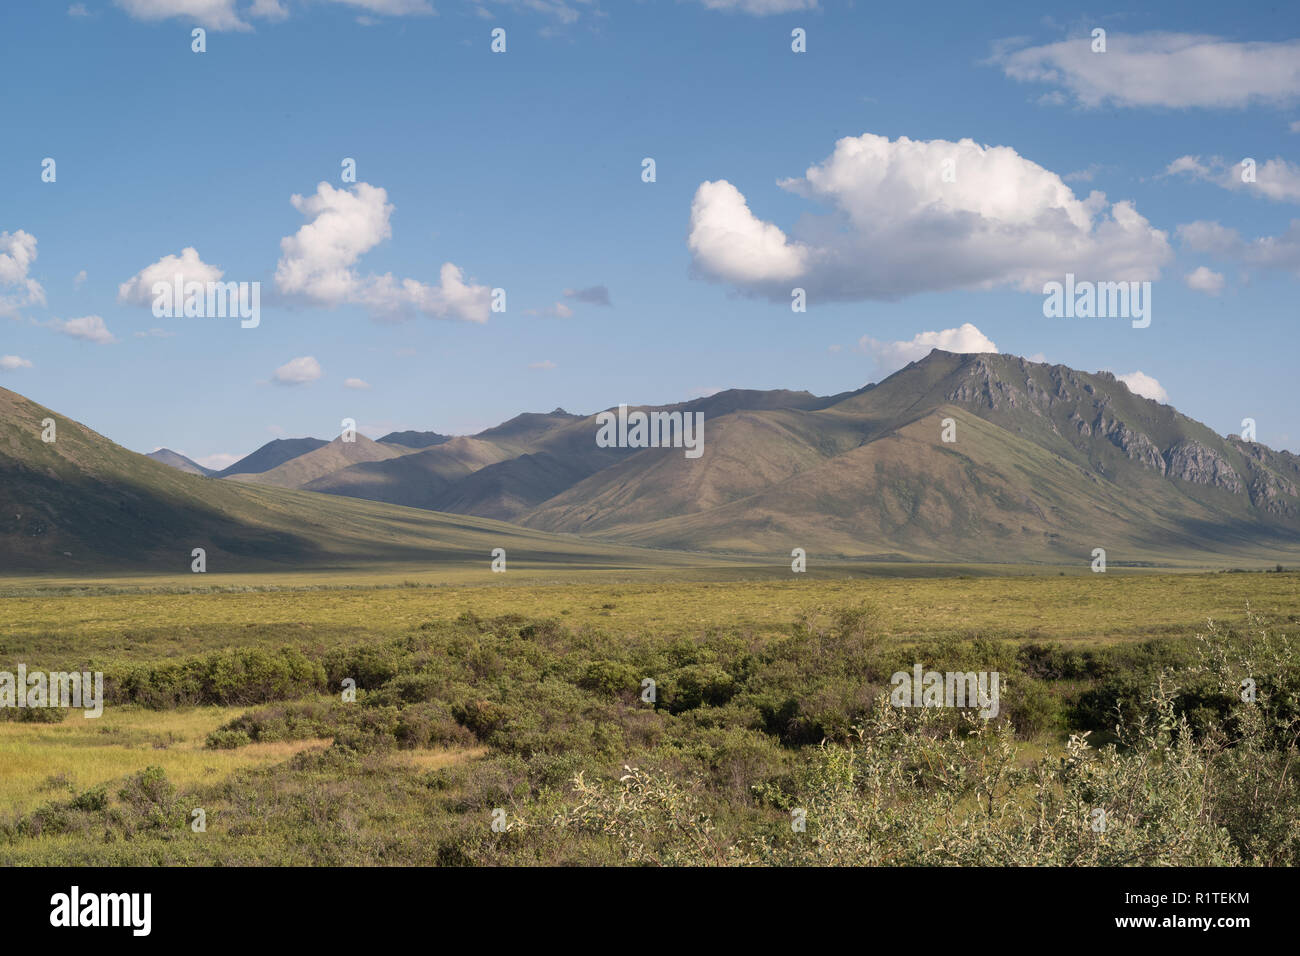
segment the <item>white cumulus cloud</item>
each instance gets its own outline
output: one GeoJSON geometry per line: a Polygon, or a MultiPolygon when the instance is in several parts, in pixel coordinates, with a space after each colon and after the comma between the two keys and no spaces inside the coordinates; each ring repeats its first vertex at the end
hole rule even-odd
{"type": "Polygon", "coordinates": [[[312,382],[320,378],[323,373],[320,365],[314,357],[310,356],[296,357],[275,370],[273,378],[277,384],[294,386],[312,382]]]}
{"type": "Polygon", "coordinates": [[[1277,42],[1234,42],[1212,36],[1169,32],[1126,34],[1110,32],[1104,52],[1093,52],[1091,35],[1013,51],[1001,50],[994,58],[1008,77],[1020,81],[1048,84],[1068,91],[1083,106],[1094,107],[1107,103],[1129,107],[1188,107],[1241,108],[1259,102],[1292,102],[1300,91],[1300,39],[1277,42]]]}
{"type": "Polygon", "coordinates": [[[1163,403],[1168,402],[1168,395],[1166,391],[1156,379],[1139,370],[1131,373],[1116,375],[1117,379],[1127,385],[1134,394],[1163,403]]]}
{"type": "Polygon", "coordinates": [[[0,293],[0,316],[15,316],[18,310],[28,305],[44,305],[46,301],[44,290],[40,283],[27,274],[37,255],[37,239],[21,229],[13,233],[0,232],[0,289],[8,288],[19,290],[14,294],[0,293]]]}
{"type": "Polygon", "coordinates": [[[182,283],[196,282],[203,283],[219,281],[224,273],[220,268],[203,262],[194,247],[184,247],[179,256],[169,254],[141,270],[125,282],[119,285],[118,302],[125,304],[151,305],[154,298],[152,287],[157,282],[173,283],[177,275],[181,276],[182,283]]]}
{"type": "Polygon", "coordinates": [[[349,303],[367,308],[374,317],[395,318],[417,312],[431,317],[486,322],[491,308],[491,288],[467,283],[461,270],[450,262],[442,264],[438,285],[430,285],[411,278],[395,279],[392,274],[361,276],[354,269],[360,257],[391,236],[390,219],[393,209],[383,188],[357,182],[349,191],[321,182],[312,196],[293,195],[290,202],[309,220],[298,232],[281,240],[281,255],[275,275],[278,290],[319,304],[332,307],[349,303]]]}
{"type": "Polygon", "coordinates": [[[370,389],[371,385],[362,379],[353,377],[349,377],[344,380],[344,387],[351,389],[362,390],[370,389]]]}
{"type": "Polygon", "coordinates": [[[1127,201],[1110,202],[1097,190],[1081,201],[1059,176],[1005,147],[982,146],[967,138],[958,142],[895,140],[869,133],[839,140],[830,158],[808,169],[802,178],[779,181],[780,187],[832,211],[827,214],[807,213],[789,234],[755,215],[738,189],[726,180],[701,184],[692,204],[688,242],[697,274],[731,284],[743,292],[789,301],[792,288],[805,288],[809,302],[897,298],[921,292],[1006,285],[1039,293],[1043,284],[1071,272],[1081,278],[1112,281],[1153,280],[1171,256],[1166,234],[1156,229],[1127,201]]]}
{"type": "Polygon", "coordinates": [[[1222,292],[1225,283],[1223,274],[1215,272],[1205,266],[1201,266],[1184,276],[1184,283],[1192,290],[1216,296],[1222,292]]]}
{"type": "Polygon", "coordinates": [[[22,368],[29,368],[33,366],[31,361],[16,355],[4,355],[0,357],[0,370],[6,371],[10,371],[22,368]]]}
{"type": "Polygon", "coordinates": [[[707,274],[736,283],[772,282],[793,280],[805,272],[810,252],[806,247],[792,243],[781,229],[754,216],[741,192],[727,180],[714,182],[704,182],[698,188],[692,203],[688,246],[698,267],[707,274]]]}
{"type": "Polygon", "coordinates": [[[958,327],[939,331],[927,331],[919,333],[910,340],[887,342],[864,336],[858,341],[859,349],[872,357],[875,361],[878,372],[888,374],[924,357],[934,349],[958,353],[995,353],[999,351],[997,345],[970,322],[958,327]]]}

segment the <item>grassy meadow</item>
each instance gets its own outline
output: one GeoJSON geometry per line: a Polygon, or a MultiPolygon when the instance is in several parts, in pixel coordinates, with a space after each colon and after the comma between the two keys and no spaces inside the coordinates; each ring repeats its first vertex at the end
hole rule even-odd
{"type": "Polygon", "coordinates": [[[0,669],[103,671],[107,698],[102,718],[53,711],[0,710],[0,862],[8,864],[564,864],[1115,863],[1294,864],[1300,857],[1300,791],[1290,767],[1300,712],[1300,573],[1189,572],[858,564],[811,569],[805,576],[744,561],[698,568],[513,568],[504,575],[391,568],[292,574],[0,579],[0,669]],[[919,664],[935,670],[998,671],[1004,681],[999,715],[987,722],[957,709],[900,710],[883,704],[893,673],[919,664]],[[1111,814],[1102,833],[1088,823],[1098,805],[1111,814]],[[1243,678],[1258,688],[1249,705],[1237,699],[1243,678]],[[190,827],[200,807],[207,829],[190,827]]]}

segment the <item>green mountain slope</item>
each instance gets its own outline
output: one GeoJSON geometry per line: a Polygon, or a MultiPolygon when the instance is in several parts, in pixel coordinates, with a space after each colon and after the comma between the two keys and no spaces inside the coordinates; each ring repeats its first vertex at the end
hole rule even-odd
{"type": "MultiPolygon", "coordinates": [[[[632,450],[595,446],[596,418],[556,410],[545,414],[525,413],[471,438],[457,438],[416,455],[394,460],[354,465],[297,487],[311,490],[510,521],[515,521],[609,467],[634,455],[632,450]]],[[[804,392],[780,391],[728,390],[711,396],[669,406],[655,406],[657,410],[704,413],[706,420],[746,410],[816,409],[838,400],[804,392]]]]}
{"type": "Polygon", "coordinates": [[[84,426],[7,390],[0,389],[0,573],[113,573],[145,570],[187,572],[196,546],[206,549],[208,573],[347,567],[370,563],[431,565],[440,562],[481,564],[486,570],[493,547],[506,548],[511,562],[596,567],[643,567],[689,564],[690,558],[555,535],[474,517],[451,515],[187,474],[117,445],[84,426]],[[43,420],[55,420],[55,442],[42,442],[43,420]]]}
{"type": "Polygon", "coordinates": [[[509,453],[490,442],[462,436],[408,454],[355,464],[319,476],[300,486],[308,490],[438,510],[444,493],[454,482],[487,466],[508,459],[509,453]]]}
{"type": "Polygon", "coordinates": [[[242,474],[256,474],[268,471],[292,459],[328,444],[325,440],[313,438],[298,438],[294,439],[276,439],[267,443],[225,469],[215,473],[217,477],[226,477],[242,474]]]}
{"type": "Polygon", "coordinates": [[[380,444],[359,433],[352,435],[352,441],[344,441],[342,436],[313,450],[297,456],[265,472],[230,476],[231,480],[288,488],[300,488],[315,480],[335,473],[352,465],[396,458],[413,453],[413,448],[380,444]]]}

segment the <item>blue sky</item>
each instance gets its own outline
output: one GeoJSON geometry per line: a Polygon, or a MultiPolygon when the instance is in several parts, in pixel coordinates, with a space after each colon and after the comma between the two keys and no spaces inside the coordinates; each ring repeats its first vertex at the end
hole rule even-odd
{"type": "Polygon", "coordinates": [[[1147,376],[1141,387],[1226,435],[1254,417],[1259,441],[1300,452],[1295,343],[1300,187],[1300,16],[1293,7],[1174,2],[1115,12],[1048,3],[886,5],[803,0],[604,2],[91,0],[5,6],[0,54],[10,80],[0,157],[0,382],[139,451],[168,446],[216,467],[277,436],[333,437],[347,416],[373,437],[402,427],[468,434],[522,412],[678,401],[726,387],[807,389],[825,395],[877,381],[930,344],[988,347],[1081,368],[1147,376]],[[261,284],[261,325],[243,330],[236,318],[156,318],[143,294],[152,266],[192,248],[195,276],[261,284]],[[1067,271],[1099,281],[1152,281],[1152,324],[1137,330],[1125,318],[1045,319],[1042,282],[1067,271]],[[506,290],[505,313],[484,306],[494,288],[506,290]],[[206,28],[206,53],[191,52],[192,28],[206,28]],[[791,311],[791,288],[805,288],[807,312],[791,311]],[[356,159],[356,184],[341,181],[343,158],[356,159]],[[1241,182],[1242,158],[1256,159],[1256,181],[1241,182]],[[935,178],[943,159],[953,158],[955,182],[935,178]],[[506,53],[489,49],[494,28],[506,30],[506,53]],[[793,29],[806,30],[806,53],[791,51],[793,29]],[[1093,28],[1106,30],[1106,52],[1091,50],[1093,28]],[[654,158],[656,181],[642,181],[642,158],[654,158]],[[44,158],[55,159],[55,181],[41,181],[44,158]]]}

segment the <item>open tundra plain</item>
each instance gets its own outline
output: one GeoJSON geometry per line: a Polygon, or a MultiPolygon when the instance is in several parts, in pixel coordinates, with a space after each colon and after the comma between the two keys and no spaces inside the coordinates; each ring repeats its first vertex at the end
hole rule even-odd
{"type": "Polygon", "coordinates": [[[480,568],[393,567],[305,573],[0,579],[0,658],[34,670],[103,672],[103,716],[86,718],[80,710],[8,708],[0,712],[0,861],[5,864],[666,864],[827,863],[1294,864],[1300,856],[1300,788],[1294,768],[1300,690],[1300,574],[1275,569],[1179,573],[1118,569],[830,563],[794,575],[787,564],[701,559],[668,568],[521,568],[494,575],[485,556],[480,568]],[[998,674],[1000,698],[992,720],[963,708],[890,706],[896,675],[920,666],[925,671],[998,674]]]}

